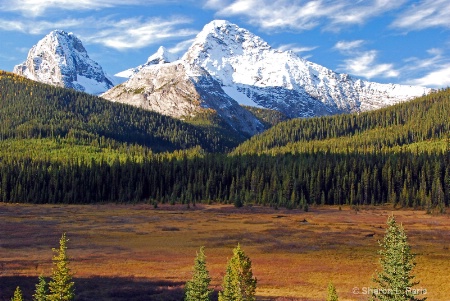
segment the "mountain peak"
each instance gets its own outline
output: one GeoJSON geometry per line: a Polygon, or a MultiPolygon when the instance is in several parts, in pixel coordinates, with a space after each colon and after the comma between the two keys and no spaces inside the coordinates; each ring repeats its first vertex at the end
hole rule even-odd
{"type": "Polygon", "coordinates": [[[205,48],[208,50],[214,47],[216,51],[239,51],[245,48],[249,48],[270,49],[270,47],[264,40],[245,29],[241,28],[237,25],[225,20],[214,20],[204,26],[201,32],[197,36],[190,50],[194,52],[196,47],[205,48]]]}
{"type": "Polygon", "coordinates": [[[146,63],[143,64],[136,67],[125,70],[115,74],[116,77],[121,78],[126,78],[124,79],[130,78],[135,74],[139,72],[141,69],[154,65],[164,64],[173,62],[177,60],[178,58],[175,54],[168,51],[165,47],[161,46],[160,46],[157,51],[148,58],[146,63]]]}
{"type": "Polygon", "coordinates": [[[282,51],[271,48],[264,40],[247,30],[227,21],[221,20],[216,20],[207,24],[197,36],[194,42],[182,59],[193,65],[197,65],[203,68],[217,80],[230,95],[242,104],[252,103],[259,106],[278,110],[290,117],[304,117],[371,110],[400,102],[428,93],[429,89],[418,87],[374,83],[366,81],[359,81],[346,74],[340,74],[321,66],[303,59],[291,51],[282,51]]]}
{"type": "Polygon", "coordinates": [[[150,65],[168,63],[175,61],[177,58],[175,54],[169,52],[164,46],[160,46],[157,51],[157,52],[150,56],[147,61],[145,65],[150,65]]]}
{"type": "Polygon", "coordinates": [[[232,75],[234,71],[228,60],[244,56],[251,56],[253,61],[259,60],[262,53],[271,49],[271,48],[264,40],[245,29],[241,28],[237,25],[227,21],[221,20],[216,20],[205,25],[203,29],[196,37],[193,43],[186,53],[185,53],[181,59],[191,64],[197,64],[206,69],[209,73],[215,77],[219,77],[220,81],[225,85],[229,84],[232,79],[232,75]]]}
{"type": "Polygon", "coordinates": [[[237,25],[225,20],[216,19],[208,23],[204,26],[203,31],[205,30],[209,30],[213,28],[225,28],[229,26],[236,26],[237,28],[237,25]]]}
{"type": "MultiPolygon", "coordinates": [[[[167,94],[178,101],[165,106],[171,110],[163,113],[175,115],[183,100],[191,104],[193,97],[184,95],[185,88],[180,85],[180,78],[195,91],[199,103],[203,106],[207,104],[200,96],[207,95],[211,100],[215,94],[214,103],[230,103],[229,97],[240,104],[276,110],[291,118],[320,116],[334,114],[367,111],[395,104],[431,92],[428,88],[387,84],[381,84],[355,79],[348,75],[335,72],[317,64],[307,61],[291,51],[281,51],[273,48],[261,38],[233,23],[223,20],[214,20],[204,26],[195,38],[193,43],[180,60],[172,64],[157,64],[149,68],[141,68],[139,73],[121,88],[128,87],[128,91],[143,91],[141,95],[126,95],[116,88],[117,96],[109,93],[110,98],[140,106],[153,106],[149,109],[161,110],[161,102],[167,100],[167,94]],[[162,87],[170,86],[172,90],[161,96],[162,87]],[[171,78],[171,72],[175,74],[175,69],[178,73],[178,79],[171,78]],[[193,82],[194,86],[187,83],[186,77],[193,82]],[[150,103],[150,98],[154,98],[154,103],[150,103]],[[151,79],[152,85],[147,84],[151,79]],[[196,84],[200,82],[208,84],[196,84]]],[[[165,50],[161,48],[154,57],[161,57],[165,50]]]]}
{"type": "Polygon", "coordinates": [[[208,73],[201,67],[189,64],[181,60],[171,63],[154,65],[150,67],[140,69],[136,74],[122,84],[102,94],[103,98],[116,102],[121,102],[133,105],[144,109],[158,112],[162,114],[182,119],[200,115],[206,116],[212,113],[217,114],[222,121],[226,123],[236,132],[247,136],[253,135],[263,130],[263,125],[256,117],[242,107],[222,89],[221,85],[208,73]]]}
{"type": "Polygon", "coordinates": [[[93,94],[100,94],[114,86],[98,63],[90,59],[80,39],[73,34],[62,30],[54,30],[47,35],[31,48],[28,54],[27,60],[23,63],[16,66],[13,72],[31,79],[48,84],[69,88],[93,94]]]}
{"type": "Polygon", "coordinates": [[[48,34],[43,40],[47,40],[46,44],[47,43],[55,43],[55,42],[63,47],[67,45],[68,46],[64,49],[72,49],[77,51],[82,54],[88,58],[90,58],[89,57],[85,48],[81,41],[76,35],[71,32],[67,32],[63,30],[54,30],[48,34]]]}

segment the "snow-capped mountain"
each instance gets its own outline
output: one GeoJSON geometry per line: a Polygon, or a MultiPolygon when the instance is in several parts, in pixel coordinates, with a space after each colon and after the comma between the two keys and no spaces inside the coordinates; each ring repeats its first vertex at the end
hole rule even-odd
{"type": "Polygon", "coordinates": [[[109,100],[123,102],[179,118],[187,115],[191,116],[206,108],[213,109],[235,128],[253,134],[261,130],[260,123],[251,115],[242,112],[239,104],[262,107],[277,110],[292,118],[297,117],[305,117],[372,110],[390,105],[429,93],[431,90],[423,87],[375,83],[353,78],[346,74],[337,73],[302,58],[290,51],[280,51],[272,48],[265,41],[246,30],[226,21],[216,20],[206,25],[198,35],[189,49],[179,60],[170,62],[165,56],[165,49],[161,47],[156,54],[151,56],[146,64],[127,70],[124,74],[131,76],[128,81],[101,95],[109,100]]]}
{"type": "Polygon", "coordinates": [[[216,20],[206,25],[196,38],[192,45],[182,58],[184,62],[202,67],[216,79],[220,82],[226,92],[240,103],[247,104],[253,103],[260,106],[281,111],[290,117],[305,117],[332,114],[344,112],[354,112],[371,110],[390,105],[429,93],[430,89],[414,86],[409,86],[394,84],[379,84],[353,78],[346,74],[340,74],[304,59],[289,51],[280,51],[272,48],[264,41],[247,30],[226,21],[216,20]]]}
{"type": "Polygon", "coordinates": [[[35,45],[31,49],[25,62],[15,67],[13,72],[17,74],[22,75],[30,79],[49,84],[73,89],[84,92],[96,95],[100,94],[113,87],[114,85],[112,81],[103,71],[100,65],[96,62],[90,59],[82,43],[74,34],[59,30],[55,30],[46,36],[35,45]]]}
{"type": "Polygon", "coordinates": [[[125,70],[114,75],[116,77],[125,78],[129,78],[133,75],[137,73],[142,69],[149,66],[153,65],[169,63],[177,60],[179,58],[174,54],[169,52],[165,47],[161,46],[157,51],[157,52],[152,55],[148,58],[147,62],[139,66],[125,70]]]}
{"type": "Polygon", "coordinates": [[[122,102],[173,117],[180,118],[211,112],[216,114],[238,132],[246,134],[250,136],[262,131],[264,127],[259,120],[246,110],[241,107],[236,101],[225,93],[220,84],[202,68],[198,66],[192,66],[180,60],[172,63],[145,66],[127,81],[115,87],[100,96],[115,102],[122,102]]]}

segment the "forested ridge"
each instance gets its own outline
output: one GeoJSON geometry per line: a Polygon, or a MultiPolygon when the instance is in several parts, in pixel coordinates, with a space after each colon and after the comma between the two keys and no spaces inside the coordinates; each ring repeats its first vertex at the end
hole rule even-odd
{"type": "Polygon", "coordinates": [[[137,144],[158,151],[184,149],[199,146],[208,151],[224,151],[237,145],[243,138],[228,130],[217,126],[196,126],[153,112],[147,111],[127,105],[110,102],[94,96],[72,90],[41,84],[10,73],[0,71],[0,140],[10,139],[49,138],[57,138],[61,139],[70,138],[78,143],[114,146],[121,144],[137,144]]]}
{"type": "Polygon", "coordinates": [[[386,108],[374,111],[355,114],[349,114],[303,119],[294,119],[280,123],[261,134],[253,137],[236,148],[234,153],[241,154],[261,153],[274,154],[308,152],[321,150],[342,153],[349,151],[362,153],[373,152],[382,152],[397,151],[403,147],[413,150],[417,147],[427,151],[432,150],[443,151],[446,147],[446,140],[450,132],[450,89],[446,89],[410,101],[386,108]],[[426,147],[421,146],[423,142],[427,143],[426,147]]]}
{"type": "Polygon", "coordinates": [[[255,117],[259,119],[262,124],[266,127],[264,128],[269,128],[281,122],[288,120],[289,118],[281,112],[275,110],[263,108],[248,106],[241,106],[252,113],[255,117]]]}
{"type": "Polygon", "coordinates": [[[286,121],[241,145],[232,154],[216,153],[227,149],[236,141],[234,137],[226,139],[227,133],[215,138],[220,128],[196,126],[124,105],[110,103],[88,95],[38,84],[7,73],[1,73],[0,141],[0,202],[48,203],[145,202],[156,203],[182,203],[190,206],[196,203],[233,203],[237,207],[248,204],[305,209],[312,204],[354,205],[373,205],[390,203],[396,206],[444,210],[449,205],[450,189],[450,143],[447,139],[449,128],[448,118],[450,90],[444,90],[416,100],[379,111],[359,114],[286,121]],[[334,148],[326,142],[336,138],[334,148]],[[158,154],[154,150],[167,150],[158,154]]]}

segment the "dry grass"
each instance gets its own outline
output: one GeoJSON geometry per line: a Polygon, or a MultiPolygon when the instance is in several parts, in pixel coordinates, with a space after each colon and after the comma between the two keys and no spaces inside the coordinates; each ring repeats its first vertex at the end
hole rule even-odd
{"type": "Polygon", "coordinates": [[[178,300],[182,297],[184,282],[190,278],[196,252],[200,246],[204,245],[213,286],[218,290],[232,249],[239,242],[252,260],[254,273],[258,279],[258,300],[324,300],[328,283],[333,281],[341,300],[367,300],[368,295],[352,293],[355,286],[361,290],[372,285],[371,278],[378,267],[377,241],[382,238],[387,217],[393,213],[405,227],[414,252],[418,253],[416,274],[422,288],[426,288],[428,300],[447,300],[450,295],[449,277],[450,273],[450,215],[431,216],[420,211],[404,210],[392,211],[387,208],[364,209],[358,212],[345,208],[341,211],[333,207],[311,208],[310,212],[279,210],[257,207],[236,209],[228,206],[199,206],[189,209],[183,206],[161,206],[156,209],[149,205],[34,206],[0,204],[0,300],[10,300],[16,286],[20,284],[29,300],[39,273],[49,275],[51,271],[51,248],[57,246],[61,233],[66,232],[69,239],[69,255],[72,259],[71,267],[75,273],[78,300],[178,300]]]}

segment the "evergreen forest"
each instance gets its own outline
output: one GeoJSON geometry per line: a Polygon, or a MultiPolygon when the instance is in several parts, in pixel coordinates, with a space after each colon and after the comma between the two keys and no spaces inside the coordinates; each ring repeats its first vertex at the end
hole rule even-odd
{"type": "Polygon", "coordinates": [[[435,92],[412,101],[372,112],[283,121],[283,116],[269,111],[252,113],[260,114],[268,125],[277,124],[263,133],[253,137],[238,146],[246,138],[217,121],[199,122],[186,122],[70,90],[40,84],[2,71],[0,75],[0,202],[35,203],[90,203],[109,202],[132,203],[137,202],[183,204],[193,206],[197,203],[231,203],[238,207],[255,204],[267,206],[308,209],[309,205],[370,205],[391,204],[398,207],[411,207],[442,211],[450,204],[450,144],[449,137],[450,89],[435,92]]]}

